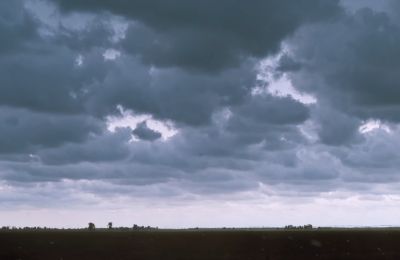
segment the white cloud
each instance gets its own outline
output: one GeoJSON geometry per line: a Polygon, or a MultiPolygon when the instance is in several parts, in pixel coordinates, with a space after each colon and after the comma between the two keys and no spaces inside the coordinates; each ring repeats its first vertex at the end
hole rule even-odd
{"type": "Polygon", "coordinates": [[[84,57],[80,54],[76,57],[75,61],[75,65],[78,67],[81,67],[82,66],[84,61],[84,57]]]}
{"type": "Polygon", "coordinates": [[[275,96],[280,96],[282,97],[289,96],[298,101],[304,104],[312,104],[317,102],[316,98],[310,94],[306,93],[302,93],[297,90],[293,85],[291,81],[285,73],[281,73],[280,75],[276,75],[276,71],[279,61],[283,55],[290,53],[288,47],[283,47],[281,52],[274,56],[268,57],[260,62],[258,70],[259,72],[257,78],[261,84],[253,90],[253,94],[259,94],[265,92],[267,92],[275,96]]]}
{"type": "Polygon", "coordinates": [[[117,50],[113,49],[107,49],[103,54],[104,59],[107,60],[114,60],[121,56],[121,52],[117,50]]]}
{"type": "Polygon", "coordinates": [[[391,131],[388,125],[387,125],[383,123],[379,120],[366,120],[359,128],[359,132],[363,134],[376,130],[380,130],[379,129],[387,132],[388,133],[392,132],[391,131]]]}
{"type": "MultiPolygon", "coordinates": [[[[165,141],[176,135],[179,131],[173,126],[172,122],[166,121],[162,121],[154,119],[151,115],[140,114],[136,114],[129,110],[124,110],[121,106],[119,107],[121,114],[120,116],[110,116],[107,120],[108,130],[113,132],[118,127],[130,127],[132,130],[135,129],[138,124],[144,121],[146,121],[149,128],[160,133],[161,133],[163,141],[165,141]]],[[[138,140],[132,135],[133,142],[138,140]]]]}

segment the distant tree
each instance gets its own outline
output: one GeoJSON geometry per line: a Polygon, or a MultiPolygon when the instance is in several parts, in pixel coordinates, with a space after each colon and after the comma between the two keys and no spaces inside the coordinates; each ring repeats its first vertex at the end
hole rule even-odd
{"type": "Polygon", "coordinates": [[[108,229],[112,229],[112,222],[109,222],[107,226],[108,226],[108,229]]]}
{"type": "Polygon", "coordinates": [[[91,231],[95,230],[95,224],[91,222],[89,223],[88,224],[88,229],[91,231]]]}
{"type": "Polygon", "coordinates": [[[133,229],[136,229],[134,230],[138,229],[138,225],[136,224],[134,224],[133,227],[133,229]]]}
{"type": "Polygon", "coordinates": [[[308,225],[304,225],[304,229],[311,229],[314,227],[310,224],[306,224],[308,225]]]}

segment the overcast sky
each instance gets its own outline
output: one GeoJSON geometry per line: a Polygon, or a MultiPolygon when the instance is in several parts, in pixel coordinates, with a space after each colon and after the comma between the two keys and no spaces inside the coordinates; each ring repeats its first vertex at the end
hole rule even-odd
{"type": "Polygon", "coordinates": [[[400,2],[396,0],[302,0],[217,0],[129,0],[1,0],[0,9],[0,225],[23,226],[84,227],[90,221],[103,227],[111,220],[115,226],[149,225],[162,227],[275,226],[307,224],[333,226],[400,225],[400,2]]]}

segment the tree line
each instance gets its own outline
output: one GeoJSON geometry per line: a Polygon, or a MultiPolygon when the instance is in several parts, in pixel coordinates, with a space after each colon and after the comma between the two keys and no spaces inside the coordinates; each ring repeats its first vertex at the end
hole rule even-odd
{"type": "MultiPolygon", "coordinates": [[[[51,230],[87,230],[92,231],[96,230],[96,227],[94,223],[90,222],[89,222],[87,227],[81,228],[59,228],[41,227],[39,226],[29,227],[3,226],[0,229],[2,231],[30,231],[51,230]]],[[[145,226],[140,226],[136,224],[135,224],[131,227],[114,227],[112,222],[109,222],[106,228],[97,228],[100,230],[155,230],[159,228],[157,227],[145,226]]]]}

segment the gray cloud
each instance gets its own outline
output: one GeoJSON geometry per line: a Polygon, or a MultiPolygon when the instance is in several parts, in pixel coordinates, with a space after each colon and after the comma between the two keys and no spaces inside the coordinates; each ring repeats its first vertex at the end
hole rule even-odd
{"type": "Polygon", "coordinates": [[[294,84],[303,90],[314,92],[324,102],[329,102],[335,107],[349,114],[355,115],[361,119],[378,118],[394,122],[399,122],[398,112],[400,100],[397,86],[399,65],[398,60],[393,58],[399,56],[400,28],[384,13],[377,13],[369,9],[361,9],[351,16],[345,15],[332,24],[312,26],[304,29],[294,41],[294,52],[297,60],[303,64],[301,72],[293,73],[294,84]],[[318,42],[308,40],[319,38],[318,42]]]}
{"type": "MultiPolygon", "coordinates": [[[[392,0],[383,0],[379,1],[371,0],[341,0],[341,4],[342,4],[348,9],[352,11],[356,11],[363,8],[370,8],[377,11],[381,12],[382,11],[387,11],[389,6],[389,2],[392,0]]],[[[398,2],[396,1],[391,1],[394,2],[398,2]]]]}
{"type": "Polygon", "coordinates": [[[119,104],[126,108],[141,113],[148,113],[159,119],[171,119],[177,122],[192,125],[203,125],[209,123],[212,115],[222,107],[241,103],[255,85],[256,72],[254,68],[254,62],[246,62],[240,67],[226,70],[220,74],[207,75],[194,73],[179,69],[152,69],[142,65],[135,57],[119,58],[115,63],[115,67],[111,69],[103,81],[94,86],[95,90],[88,102],[88,107],[97,113],[104,114],[110,113],[119,104]]]}
{"type": "Polygon", "coordinates": [[[106,131],[96,135],[91,135],[84,141],[77,143],[68,143],[60,147],[40,150],[36,155],[40,160],[46,164],[71,164],[83,162],[110,162],[122,160],[128,157],[130,153],[129,148],[129,141],[131,138],[130,128],[117,128],[114,134],[106,131]]]}
{"type": "Polygon", "coordinates": [[[290,1],[254,1],[250,4],[239,1],[220,1],[216,3],[212,1],[179,1],[168,2],[156,0],[144,3],[139,1],[114,1],[112,4],[106,1],[71,1],[55,0],[65,12],[75,10],[89,12],[108,11],[142,23],[145,27],[136,24],[128,31],[126,48],[132,52],[142,56],[144,61],[161,66],[178,66],[186,68],[196,68],[204,70],[215,70],[238,63],[243,57],[250,56],[262,57],[274,51],[278,50],[281,40],[293,32],[304,23],[326,19],[339,12],[338,1],[307,0],[300,3],[294,3],[290,1]]]}
{"type": "Polygon", "coordinates": [[[38,149],[49,147],[59,146],[65,143],[74,143],[85,141],[91,133],[100,133],[104,127],[103,123],[96,120],[96,119],[84,116],[64,115],[58,115],[32,112],[28,110],[20,109],[14,109],[6,107],[0,107],[0,153],[28,152],[33,153],[38,149]]]}
{"type": "Polygon", "coordinates": [[[315,107],[313,110],[313,115],[318,128],[317,132],[319,136],[321,142],[328,145],[351,145],[355,143],[361,142],[363,138],[362,134],[359,132],[359,128],[362,122],[359,118],[347,114],[337,110],[334,108],[325,106],[327,107],[315,107]]]}
{"type": "Polygon", "coordinates": [[[135,129],[132,132],[136,137],[143,140],[154,141],[162,137],[161,133],[153,130],[147,126],[147,122],[146,121],[142,121],[144,122],[139,123],[135,129]]]}
{"type": "Polygon", "coordinates": [[[38,21],[31,16],[26,10],[23,6],[23,0],[17,0],[15,1],[9,1],[0,3],[1,16],[0,21],[0,33],[2,36],[2,40],[0,44],[0,56],[8,53],[14,53],[23,48],[29,48],[30,41],[38,38],[38,21]]]}
{"type": "Polygon", "coordinates": [[[39,48],[43,48],[33,53],[19,53],[15,55],[0,57],[0,68],[3,74],[0,80],[2,94],[0,98],[0,104],[5,105],[22,107],[38,111],[57,113],[79,113],[85,110],[85,100],[93,83],[101,79],[101,74],[104,70],[102,58],[98,53],[91,56],[89,55],[85,57],[86,64],[81,68],[76,65],[77,52],[72,52],[67,49],[44,45],[39,48]],[[100,65],[92,66],[92,62],[100,65]]]}

